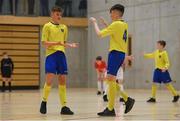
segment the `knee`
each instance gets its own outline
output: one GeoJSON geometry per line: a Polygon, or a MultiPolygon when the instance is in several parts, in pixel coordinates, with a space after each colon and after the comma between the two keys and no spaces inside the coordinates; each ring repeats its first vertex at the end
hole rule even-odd
{"type": "Polygon", "coordinates": [[[59,84],[62,85],[66,85],[66,76],[65,75],[61,75],[60,77],[59,75],[59,84]]]}
{"type": "Polygon", "coordinates": [[[108,75],[107,79],[110,81],[115,81],[116,79],[116,77],[112,75],[108,75]]]}
{"type": "Polygon", "coordinates": [[[52,81],[50,80],[46,80],[46,84],[47,86],[51,86],[52,85],[52,81]]]}
{"type": "Polygon", "coordinates": [[[46,85],[51,86],[52,85],[52,81],[55,75],[53,74],[46,74],[46,85]]]}

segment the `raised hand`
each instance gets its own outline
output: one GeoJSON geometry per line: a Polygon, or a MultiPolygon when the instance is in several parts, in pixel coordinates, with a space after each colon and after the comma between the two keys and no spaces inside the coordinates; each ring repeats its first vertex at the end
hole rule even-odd
{"type": "Polygon", "coordinates": [[[109,26],[108,25],[104,18],[102,17],[99,18],[99,19],[101,23],[105,26],[109,26]]]}
{"type": "Polygon", "coordinates": [[[90,22],[94,23],[98,23],[97,22],[96,18],[92,17],[90,17],[89,21],[90,19],[90,22]]]}
{"type": "Polygon", "coordinates": [[[126,56],[127,60],[131,61],[134,60],[134,56],[132,55],[128,55],[130,56],[126,56]]]}
{"type": "Polygon", "coordinates": [[[106,23],[105,19],[102,17],[99,18],[99,19],[101,23],[104,23],[102,24],[106,23]]]}

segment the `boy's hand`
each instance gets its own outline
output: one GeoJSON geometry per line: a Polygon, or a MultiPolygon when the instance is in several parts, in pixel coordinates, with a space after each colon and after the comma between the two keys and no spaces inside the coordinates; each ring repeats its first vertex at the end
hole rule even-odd
{"type": "Polygon", "coordinates": [[[62,42],[58,42],[58,45],[63,45],[63,43],[62,42]]]}
{"type": "Polygon", "coordinates": [[[133,55],[129,55],[128,57],[127,55],[127,60],[132,61],[134,60],[134,56],[133,55]]]}
{"type": "Polygon", "coordinates": [[[90,22],[94,23],[98,23],[97,22],[96,18],[92,17],[90,17],[89,21],[90,19],[90,22]]]}
{"type": "Polygon", "coordinates": [[[103,17],[99,17],[101,18],[99,19],[102,25],[104,25],[106,28],[108,25],[108,24],[103,17]]]}
{"type": "Polygon", "coordinates": [[[102,24],[105,24],[106,22],[104,18],[102,17],[99,18],[99,19],[102,24]]]}
{"type": "Polygon", "coordinates": [[[79,44],[80,43],[68,43],[67,46],[73,48],[77,48],[79,44]]]}

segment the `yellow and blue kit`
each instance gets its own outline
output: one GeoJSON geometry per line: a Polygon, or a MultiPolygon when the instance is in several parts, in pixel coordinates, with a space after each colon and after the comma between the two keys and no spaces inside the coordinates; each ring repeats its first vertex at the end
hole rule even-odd
{"type": "Polygon", "coordinates": [[[169,73],[168,70],[167,70],[164,72],[162,72],[162,68],[163,69],[168,69],[170,65],[167,51],[164,50],[162,51],[157,50],[152,53],[146,54],[145,53],[144,57],[149,58],[153,58],[155,61],[155,68],[153,78],[153,82],[158,83],[168,83],[172,81],[169,73]]]}
{"type": "Polygon", "coordinates": [[[122,64],[125,58],[125,55],[127,51],[128,39],[128,24],[122,20],[116,20],[118,21],[113,21],[108,27],[100,31],[100,35],[101,37],[110,36],[110,45],[108,59],[108,64],[107,73],[116,76],[118,71],[118,70],[122,64]]]}
{"type": "MultiPolygon", "coordinates": [[[[65,48],[64,46],[56,45],[58,46],[54,46],[46,48],[46,54],[45,69],[46,73],[62,74],[66,74],[68,73],[67,64],[65,53],[65,48]]],[[[53,42],[60,42],[65,43],[67,39],[68,31],[67,26],[62,24],[55,24],[51,22],[50,22],[46,24],[45,24],[42,31],[42,41],[53,42]]]]}

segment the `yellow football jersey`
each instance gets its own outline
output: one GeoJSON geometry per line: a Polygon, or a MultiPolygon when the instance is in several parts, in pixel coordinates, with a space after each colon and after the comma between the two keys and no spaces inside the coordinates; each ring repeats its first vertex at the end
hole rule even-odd
{"type": "MultiPolygon", "coordinates": [[[[57,42],[60,42],[65,43],[66,39],[67,41],[68,30],[66,25],[60,24],[55,24],[51,22],[50,22],[46,24],[45,24],[42,31],[42,37],[41,41],[57,42]]],[[[58,46],[54,46],[46,48],[46,56],[47,56],[57,51],[60,51],[65,52],[65,47],[60,45],[56,45],[58,46]]]]}
{"type": "Polygon", "coordinates": [[[154,58],[155,62],[155,68],[162,69],[166,69],[164,68],[168,69],[170,65],[169,60],[168,54],[167,51],[163,50],[165,51],[161,51],[157,50],[152,53],[150,53],[143,55],[147,58],[154,58]]]}
{"type": "Polygon", "coordinates": [[[128,24],[126,23],[122,20],[119,20],[112,22],[108,27],[100,31],[100,33],[101,37],[110,36],[110,46],[109,51],[116,50],[116,51],[120,51],[125,53],[127,52],[128,40],[128,24]]]}

